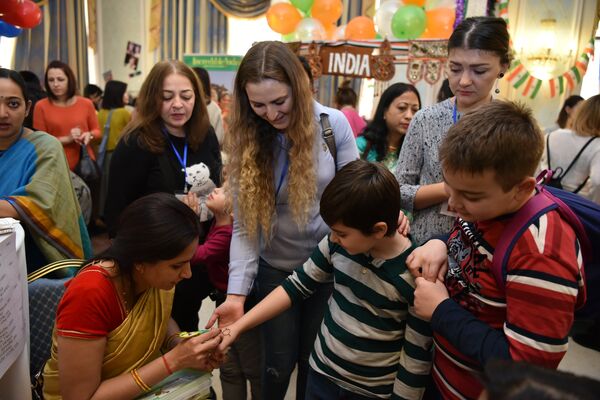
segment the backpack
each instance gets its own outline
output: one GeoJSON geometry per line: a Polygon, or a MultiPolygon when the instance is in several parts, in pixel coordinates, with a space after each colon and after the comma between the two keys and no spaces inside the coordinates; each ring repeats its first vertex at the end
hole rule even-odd
{"type": "MultiPolygon", "coordinates": [[[[586,304],[575,314],[580,318],[600,318],[600,206],[576,194],[546,185],[538,184],[536,194],[512,217],[503,231],[494,252],[492,263],[492,272],[499,287],[504,288],[506,284],[507,268],[507,263],[513,248],[520,237],[534,221],[544,214],[552,210],[557,210],[563,220],[567,222],[573,229],[578,239],[582,251],[587,299],[586,304]]],[[[547,180],[552,174],[545,170],[537,179],[547,180]]]]}
{"type": "MultiPolygon", "coordinates": [[[[570,170],[575,164],[585,150],[591,143],[597,137],[591,137],[582,147],[571,162],[564,171],[559,167],[555,170],[553,175],[557,176],[550,176],[546,184],[548,186],[554,187],[559,189],[563,189],[561,181],[570,170]]],[[[552,171],[551,163],[549,142],[550,136],[550,132],[546,138],[546,149],[548,160],[548,169],[552,171]]],[[[590,177],[588,175],[586,178],[572,193],[578,193],[585,185],[588,181],[590,177]]]]}
{"type": "Polygon", "coordinates": [[[333,158],[335,167],[335,173],[338,169],[337,164],[337,150],[335,142],[335,135],[333,130],[329,122],[328,114],[324,113],[320,113],[320,121],[322,129],[322,137],[325,142],[327,146],[329,151],[333,158]]]}

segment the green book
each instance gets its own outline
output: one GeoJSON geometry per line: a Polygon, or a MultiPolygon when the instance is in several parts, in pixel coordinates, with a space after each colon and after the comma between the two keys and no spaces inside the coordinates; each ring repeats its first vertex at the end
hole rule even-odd
{"type": "Polygon", "coordinates": [[[184,369],[174,373],[152,387],[150,392],[140,396],[136,399],[141,400],[195,400],[206,399],[210,394],[211,380],[212,374],[208,372],[204,372],[191,369],[184,369]]]}

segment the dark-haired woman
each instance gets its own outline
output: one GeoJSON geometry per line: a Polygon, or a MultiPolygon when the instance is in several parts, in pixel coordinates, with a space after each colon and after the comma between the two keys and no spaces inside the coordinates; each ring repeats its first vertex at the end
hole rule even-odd
{"type": "MultiPolygon", "coordinates": [[[[44,80],[48,97],[37,102],[34,110],[33,125],[35,129],[47,132],[56,137],[63,145],[70,169],[74,170],[80,158],[81,144],[87,145],[92,139],[97,138],[101,135],[96,114],[96,110],[91,100],[76,95],[77,90],[76,79],[70,67],[65,63],[58,61],[51,61],[47,67],[44,80]]],[[[93,151],[88,148],[89,153],[93,156],[93,151]]]]}
{"type": "Polygon", "coordinates": [[[356,109],[358,98],[357,94],[350,85],[351,81],[345,81],[337,90],[335,98],[335,102],[336,108],[342,112],[348,121],[355,137],[362,133],[366,125],[365,121],[358,113],[356,109]]]}
{"type": "Polygon", "coordinates": [[[98,161],[102,166],[102,179],[100,185],[97,207],[101,215],[103,212],[108,189],[109,175],[109,170],[113,152],[118,142],[125,127],[131,119],[131,113],[124,107],[129,101],[126,83],[115,80],[110,80],[106,85],[98,117],[99,126],[103,129],[103,136],[101,140],[97,139],[94,142],[97,151],[101,146],[102,142],[106,140],[103,154],[98,153],[98,161]]]}
{"type": "Polygon", "coordinates": [[[448,42],[448,79],[454,97],[423,109],[415,115],[408,131],[399,156],[396,171],[396,176],[401,186],[401,207],[414,215],[414,219],[411,225],[411,233],[416,243],[421,243],[433,236],[449,231],[455,218],[452,210],[448,210],[447,202],[448,196],[444,188],[443,178],[438,156],[438,147],[449,129],[463,114],[491,101],[495,86],[510,66],[509,36],[505,20],[500,18],[477,17],[466,19],[456,27],[448,42]]]}
{"type": "Polygon", "coordinates": [[[386,89],[382,94],[372,121],[368,125],[361,136],[357,138],[357,145],[361,158],[370,161],[383,163],[390,171],[395,168],[400,150],[411,121],[416,112],[421,108],[420,96],[416,88],[412,85],[401,83],[395,83],[386,89]]]}
{"type": "Polygon", "coordinates": [[[91,256],[91,248],[90,241],[83,217],[72,186],[68,168],[61,145],[54,137],[43,132],[33,131],[23,126],[23,122],[31,107],[31,103],[28,99],[24,79],[15,71],[0,68],[0,218],[11,217],[21,221],[25,231],[25,244],[28,272],[32,272],[48,263],[67,258],[83,258],[91,256]]]}
{"type": "Polygon", "coordinates": [[[170,194],[158,193],[136,200],[124,211],[116,234],[107,250],[85,264],[76,276],[66,284],[67,288],[58,306],[51,355],[44,368],[44,396],[45,400],[60,399],[133,399],[172,373],[184,368],[209,370],[217,366],[220,359],[210,354],[220,342],[221,338],[217,329],[184,341],[177,335],[179,328],[170,317],[175,285],[180,281],[191,276],[190,261],[195,252],[200,232],[198,218],[190,208],[170,194]]]}
{"type": "MultiPolygon", "coordinates": [[[[119,215],[132,201],[150,193],[162,192],[174,195],[220,185],[221,159],[219,145],[214,131],[210,125],[201,85],[193,70],[179,61],[164,61],[155,64],[142,85],[137,102],[137,115],[127,127],[113,154],[104,216],[108,226],[110,235],[114,234],[119,215]]],[[[173,313],[174,318],[183,330],[198,330],[198,313],[202,300],[212,290],[205,269],[194,268],[192,278],[178,285],[173,313]]]]}

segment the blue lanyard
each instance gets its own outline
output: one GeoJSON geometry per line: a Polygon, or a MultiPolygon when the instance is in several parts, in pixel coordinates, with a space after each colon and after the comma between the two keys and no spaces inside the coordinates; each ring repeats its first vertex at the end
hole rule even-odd
{"type": "Polygon", "coordinates": [[[275,196],[277,198],[279,194],[281,188],[288,171],[289,162],[289,158],[287,153],[287,149],[283,146],[282,138],[281,140],[278,136],[278,140],[280,145],[281,150],[279,151],[285,151],[286,153],[285,161],[281,172],[279,181],[276,189],[275,196]]]}
{"type": "Polygon", "coordinates": [[[459,116],[457,114],[457,99],[455,98],[453,110],[453,123],[456,124],[459,118],[459,116]]]}
{"type": "Polygon", "coordinates": [[[182,172],[184,173],[184,193],[187,193],[187,169],[186,171],[187,161],[188,147],[187,134],[185,137],[184,147],[183,154],[183,158],[179,153],[171,139],[170,140],[169,134],[163,126],[162,130],[164,134],[179,162],[182,168],[182,172]]]}

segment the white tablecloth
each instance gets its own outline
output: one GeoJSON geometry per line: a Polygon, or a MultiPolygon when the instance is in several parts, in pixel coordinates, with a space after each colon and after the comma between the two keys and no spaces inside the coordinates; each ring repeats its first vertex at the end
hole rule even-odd
{"type": "Polygon", "coordinates": [[[0,218],[0,228],[11,224],[14,230],[8,233],[0,234],[0,263],[5,269],[7,260],[12,260],[16,262],[15,273],[9,273],[5,270],[0,272],[11,281],[9,285],[5,285],[4,289],[9,286],[16,294],[21,296],[21,306],[16,313],[14,308],[5,307],[1,311],[11,315],[0,315],[0,317],[11,317],[15,323],[15,332],[24,332],[24,340],[19,343],[16,359],[10,363],[3,375],[0,370],[0,397],[4,400],[31,400],[29,372],[29,321],[27,275],[23,228],[17,221],[7,218],[0,218]],[[21,289],[19,294],[19,285],[21,289]]]}

